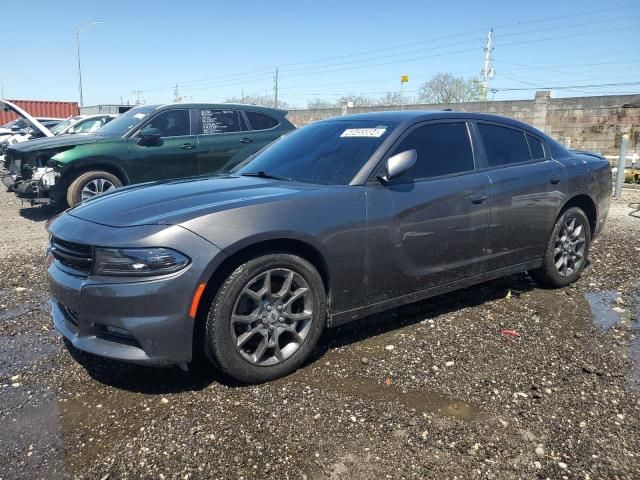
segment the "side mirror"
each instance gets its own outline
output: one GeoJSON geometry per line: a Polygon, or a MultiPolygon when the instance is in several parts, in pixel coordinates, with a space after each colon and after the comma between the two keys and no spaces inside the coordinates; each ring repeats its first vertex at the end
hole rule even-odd
{"type": "Polygon", "coordinates": [[[394,179],[399,177],[408,171],[412,167],[413,167],[417,160],[417,151],[414,149],[410,149],[394,155],[387,159],[385,166],[385,174],[377,177],[382,183],[386,183],[394,179]]]}
{"type": "Polygon", "coordinates": [[[140,133],[140,137],[139,144],[144,145],[153,145],[159,143],[162,135],[160,130],[156,128],[152,127],[144,127],[140,133]]]}

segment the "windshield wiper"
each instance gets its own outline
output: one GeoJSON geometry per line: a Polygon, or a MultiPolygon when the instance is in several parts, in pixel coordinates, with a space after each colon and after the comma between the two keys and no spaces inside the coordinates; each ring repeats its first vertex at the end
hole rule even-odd
{"type": "Polygon", "coordinates": [[[262,171],[254,172],[246,172],[239,174],[242,176],[256,177],[270,179],[286,181],[290,181],[290,179],[288,178],[275,175],[267,173],[267,172],[260,170],[262,171]]]}

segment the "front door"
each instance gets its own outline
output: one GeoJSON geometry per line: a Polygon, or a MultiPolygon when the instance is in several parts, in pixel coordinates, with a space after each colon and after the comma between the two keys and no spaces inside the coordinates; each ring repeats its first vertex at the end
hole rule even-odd
{"type": "Polygon", "coordinates": [[[522,130],[494,124],[478,122],[476,127],[484,148],[487,173],[492,182],[491,225],[487,247],[487,270],[495,270],[512,266],[542,258],[558,212],[564,202],[566,187],[564,167],[559,163],[549,158],[549,151],[542,140],[522,130]]]}
{"type": "Polygon", "coordinates": [[[418,158],[416,164],[401,177],[384,185],[372,183],[367,187],[367,262],[369,274],[366,286],[368,303],[375,303],[386,299],[416,292],[470,277],[484,271],[483,257],[491,202],[489,177],[484,173],[474,171],[474,158],[467,124],[463,121],[421,124],[407,133],[389,155],[412,149],[417,150],[418,158]]]}
{"type": "Polygon", "coordinates": [[[149,120],[141,129],[148,127],[157,128],[161,133],[161,139],[151,144],[140,144],[140,131],[129,139],[128,151],[129,157],[128,161],[129,165],[128,172],[132,183],[185,177],[197,175],[199,171],[197,155],[197,136],[192,134],[190,115],[189,109],[171,109],[162,111],[149,120]]]}

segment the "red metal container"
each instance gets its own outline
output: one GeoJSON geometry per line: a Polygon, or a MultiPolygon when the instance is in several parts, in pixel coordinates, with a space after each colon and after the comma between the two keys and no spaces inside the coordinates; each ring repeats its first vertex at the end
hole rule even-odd
{"type": "MultiPolygon", "coordinates": [[[[79,114],[79,108],[77,102],[38,101],[28,100],[7,100],[20,107],[34,117],[42,117],[65,118],[79,114]]],[[[5,112],[0,109],[0,126],[16,118],[16,115],[12,112],[5,112]]]]}

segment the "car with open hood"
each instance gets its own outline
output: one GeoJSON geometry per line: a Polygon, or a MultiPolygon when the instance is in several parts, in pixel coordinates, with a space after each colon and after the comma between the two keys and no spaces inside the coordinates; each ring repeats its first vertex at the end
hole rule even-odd
{"type": "Polygon", "coordinates": [[[586,264],[591,240],[601,230],[608,212],[611,189],[611,168],[601,156],[570,151],[544,133],[515,120],[485,114],[405,111],[361,114],[316,122],[284,136],[225,175],[135,185],[89,200],[57,217],[48,227],[51,238],[46,265],[52,298],[52,315],[56,328],[75,348],[105,357],[149,365],[188,365],[202,352],[220,369],[242,382],[261,382],[288,374],[308,360],[325,326],[335,326],[387,309],[513,273],[527,271],[540,283],[557,288],[577,280],[586,264]]]}
{"type": "Polygon", "coordinates": [[[274,140],[295,128],[286,118],[287,111],[251,105],[213,104],[171,104],[138,106],[122,114],[90,135],[61,136],[9,147],[4,162],[17,176],[10,187],[20,197],[36,203],[46,203],[53,201],[70,206],[115,188],[144,182],[217,173],[227,171],[274,140]]]}

